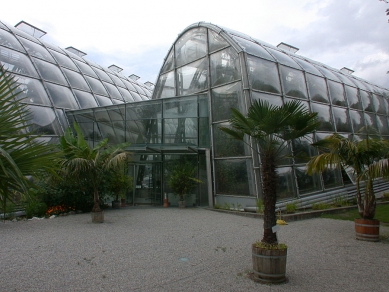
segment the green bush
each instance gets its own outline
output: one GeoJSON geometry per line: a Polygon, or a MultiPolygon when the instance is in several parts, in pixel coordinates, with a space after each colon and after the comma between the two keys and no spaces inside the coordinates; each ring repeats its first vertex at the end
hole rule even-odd
{"type": "Polygon", "coordinates": [[[323,210],[331,208],[331,205],[327,203],[315,203],[313,204],[312,205],[312,210],[323,210]]]}
{"type": "Polygon", "coordinates": [[[344,195],[341,194],[337,196],[333,199],[332,203],[335,207],[339,207],[348,206],[350,205],[348,200],[347,199],[344,195]]]}
{"type": "Polygon", "coordinates": [[[287,203],[285,206],[287,214],[288,213],[295,213],[295,212],[297,208],[297,203],[295,202],[290,202],[292,203],[287,203]]]}
{"type": "Polygon", "coordinates": [[[262,214],[264,209],[264,207],[262,199],[256,199],[256,212],[262,214]]]}
{"type": "Polygon", "coordinates": [[[47,205],[43,202],[39,202],[34,199],[33,199],[26,203],[26,205],[25,210],[27,218],[31,218],[35,216],[38,217],[43,217],[45,214],[47,209],[47,205]]]}
{"type": "Polygon", "coordinates": [[[382,196],[382,200],[385,201],[389,201],[389,193],[384,193],[382,196]]]}

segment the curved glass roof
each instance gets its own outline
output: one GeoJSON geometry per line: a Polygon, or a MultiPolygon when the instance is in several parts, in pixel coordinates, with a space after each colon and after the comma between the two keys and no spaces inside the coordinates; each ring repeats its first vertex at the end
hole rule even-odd
{"type": "Polygon", "coordinates": [[[23,92],[19,97],[23,103],[29,104],[32,114],[31,129],[35,129],[39,133],[51,136],[61,135],[68,126],[67,122],[64,118],[64,111],[124,103],[129,103],[137,101],[150,99],[153,91],[151,87],[124,76],[112,67],[113,70],[99,66],[76,54],[74,48],[70,51],[45,42],[5,23],[0,23],[0,61],[1,65],[15,75],[18,83],[23,92]]]}

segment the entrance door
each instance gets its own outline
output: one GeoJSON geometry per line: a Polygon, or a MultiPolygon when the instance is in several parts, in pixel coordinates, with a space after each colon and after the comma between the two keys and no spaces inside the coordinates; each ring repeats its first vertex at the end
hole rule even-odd
{"type": "Polygon", "coordinates": [[[135,174],[134,177],[135,185],[134,196],[133,200],[134,204],[162,205],[162,195],[161,182],[162,180],[161,163],[150,163],[148,164],[134,164],[134,170],[135,174]]]}

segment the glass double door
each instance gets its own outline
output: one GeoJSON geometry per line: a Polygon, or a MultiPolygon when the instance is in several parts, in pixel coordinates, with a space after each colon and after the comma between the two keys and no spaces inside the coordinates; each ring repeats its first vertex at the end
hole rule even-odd
{"type": "Polygon", "coordinates": [[[162,205],[162,165],[161,162],[157,163],[133,164],[134,178],[134,182],[133,203],[136,205],[162,205]]]}

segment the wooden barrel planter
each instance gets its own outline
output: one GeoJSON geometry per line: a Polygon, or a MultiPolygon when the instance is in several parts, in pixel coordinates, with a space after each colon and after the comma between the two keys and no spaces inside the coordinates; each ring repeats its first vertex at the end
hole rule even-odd
{"type": "Polygon", "coordinates": [[[375,219],[355,219],[354,221],[355,223],[356,239],[366,241],[376,242],[379,241],[379,228],[380,224],[379,220],[375,219]]]}
{"type": "Polygon", "coordinates": [[[104,221],[104,212],[102,211],[98,211],[100,212],[91,212],[92,222],[93,223],[103,223],[104,221]]]}
{"type": "Polygon", "coordinates": [[[272,250],[260,248],[256,247],[254,243],[252,246],[253,278],[253,280],[258,282],[267,283],[281,283],[287,280],[285,276],[286,271],[287,249],[283,250],[272,250]]]}

